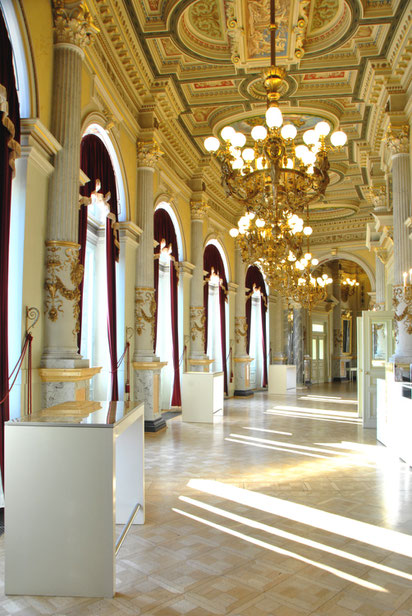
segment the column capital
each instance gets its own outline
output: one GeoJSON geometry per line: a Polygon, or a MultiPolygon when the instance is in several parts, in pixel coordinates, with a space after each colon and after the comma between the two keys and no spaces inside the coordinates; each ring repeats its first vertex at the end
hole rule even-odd
{"type": "Polygon", "coordinates": [[[53,0],[54,38],[55,44],[70,44],[82,48],[88,45],[92,41],[93,35],[99,31],[93,23],[92,17],[86,6],[82,3],[78,2],[68,2],[65,0],[53,0]]]}
{"type": "Polygon", "coordinates": [[[385,134],[384,140],[386,144],[389,148],[392,155],[402,153],[409,154],[409,127],[405,124],[401,126],[392,126],[390,123],[385,134]]]}
{"type": "Polygon", "coordinates": [[[208,204],[204,200],[200,200],[196,201],[191,199],[190,203],[191,211],[191,216],[192,220],[203,220],[209,208],[208,204]]]}
{"type": "Polygon", "coordinates": [[[375,212],[379,212],[388,210],[388,202],[387,195],[386,186],[383,185],[378,187],[370,186],[368,188],[368,194],[373,204],[375,212]]]}
{"type": "Polygon", "coordinates": [[[158,145],[156,141],[137,141],[137,164],[138,168],[150,168],[154,169],[157,165],[158,160],[163,154],[158,145]]]}
{"type": "Polygon", "coordinates": [[[387,262],[389,257],[388,252],[386,249],[379,247],[375,247],[374,250],[376,255],[382,263],[382,264],[386,264],[387,262]]]}

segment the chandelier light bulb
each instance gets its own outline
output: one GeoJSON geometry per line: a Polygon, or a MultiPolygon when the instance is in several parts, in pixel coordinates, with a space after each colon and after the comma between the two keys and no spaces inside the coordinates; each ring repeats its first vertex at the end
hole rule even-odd
{"type": "Polygon", "coordinates": [[[286,168],[291,169],[293,169],[293,161],[290,157],[289,159],[288,157],[287,162],[286,168]]]}
{"type": "Polygon", "coordinates": [[[246,136],[239,132],[236,132],[233,136],[231,140],[232,145],[240,148],[244,146],[246,142],[246,136]]]}
{"type": "Polygon", "coordinates": [[[272,106],[267,109],[266,114],[266,123],[269,128],[278,128],[282,125],[283,121],[281,110],[276,106],[272,106]]]}
{"type": "Polygon", "coordinates": [[[204,140],[204,145],[205,149],[209,152],[214,152],[218,150],[220,146],[220,144],[219,140],[215,137],[209,137],[204,140]]]}
{"type": "Polygon", "coordinates": [[[234,228],[230,229],[229,233],[231,237],[236,238],[239,234],[239,230],[237,228],[234,228]]]}
{"type": "Polygon", "coordinates": [[[296,127],[292,124],[289,123],[284,125],[281,130],[281,134],[283,138],[287,140],[288,139],[292,140],[296,137],[297,131],[296,127]]]}
{"type": "Polygon", "coordinates": [[[253,148],[246,148],[242,151],[242,155],[243,159],[247,162],[251,162],[255,157],[255,154],[253,148]]]}
{"type": "Polygon", "coordinates": [[[243,167],[243,163],[244,165],[242,158],[236,158],[235,160],[231,162],[231,164],[232,168],[236,170],[241,170],[243,167]]]}
{"type": "Polygon", "coordinates": [[[240,149],[233,146],[230,146],[229,149],[230,154],[236,158],[237,158],[241,157],[241,153],[240,149]]]}
{"type": "Polygon", "coordinates": [[[265,223],[266,222],[262,219],[256,219],[255,223],[257,227],[260,227],[258,228],[264,227],[265,223]]]}
{"type": "Polygon", "coordinates": [[[256,168],[259,170],[263,170],[265,167],[266,169],[266,161],[262,158],[264,157],[260,157],[256,159],[256,168]]]}
{"type": "Polygon", "coordinates": [[[343,131],[337,131],[333,133],[332,134],[330,138],[331,142],[334,147],[341,147],[345,145],[347,141],[347,136],[345,132],[343,131]]]}
{"type": "Polygon", "coordinates": [[[322,286],[323,282],[322,278],[321,277],[317,277],[317,280],[318,284],[322,286]]]}
{"type": "Polygon", "coordinates": [[[304,268],[308,265],[308,261],[304,258],[301,259],[301,264],[303,267],[304,268]]]}
{"type": "Polygon", "coordinates": [[[316,161],[316,155],[314,152],[308,151],[308,152],[305,156],[304,160],[305,164],[313,166],[316,161]]]}
{"type": "Polygon", "coordinates": [[[313,230],[312,229],[310,226],[306,226],[305,228],[304,226],[303,232],[306,236],[310,236],[311,235],[313,230]]]}
{"type": "Polygon", "coordinates": [[[319,262],[318,259],[314,258],[313,260],[312,258],[312,265],[314,266],[318,265],[319,262]]]}
{"type": "Polygon", "coordinates": [[[248,228],[250,224],[250,219],[246,216],[244,216],[240,218],[238,222],[239,227],[243,227],[247,229],[248,228]]]}
{"type": "Polygon", "coordinates": [[[247,215],[251,221],[252,220],[255,218],[255,212],[249,212],[245,215],[247,215]]]}
{"type": "Polygon", "coordinates": [[[306,253],[304,256],[304,257],[307,261],[311,261],[312,257],[311,253],[306,253]]]}
{"type": "Polygon", "coordinates": [[[232,142],[232,140],[236,132],[234,128],[230,126],[225,126],[222,130],[221,132],[221,136],[224,141],[227,141],[232,142]]]}
{"type": "Polygon", "coordinates": [[[309,175],[312,175],[314,173],[314,169],[313,165],[309,165],[311,166],[308,166],[307,170],[306,170],[309,175]]]}
{"type": "Polygon", "coordinates": [[[317,132],[313,129],[312,129],[305,131],[303,135],[303,140],[306,145],[311,145],[311,146],[318,142],[318,136],[317,132]]]}
{"type": "Polygon", "coordinates": [[[259,125],[252,128],[251,134],[252,138],[256,141],[264,140],[266,138],[267,134],[267,130],[263,125],[259,125]]]}
{"type": "Polygon", "coordinates": [[[329,134],[330,130],[330,125],[325,121],[321,121],[316,124],[315,129],[316,133],[321,136],[325,137],[329,134]]]}
{"type": "Polygon", "coordinates": [[[305,157],[309,152],[307,146],[303,145],[298,145],[295,150],[295,155],[300,159],[301,159],[303,162],[305,157]]]}

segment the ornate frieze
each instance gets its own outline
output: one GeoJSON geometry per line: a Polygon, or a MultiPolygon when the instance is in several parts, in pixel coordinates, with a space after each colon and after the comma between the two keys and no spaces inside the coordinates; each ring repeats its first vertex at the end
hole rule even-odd
{"type": "Polygon", "coordinates": [[[137,141],[137,167],[144,167],[155,168],[159,159],[163,154],[158,145],[155,141],[146,142],[142,141],[137,141]]]}
{"type": "Polygon", "coordinates": [[[205,314],[205,310],[203,306],[199,307],[195,307],[191,306],[190,309],[191,338],[193,342],[199,339],[204,346],[205,340],[205,325],[206,319],[205,314]]]}
{"type": "Polygon", "coordinates": [[[152,340],[154,344],[154,335],[155,323],[156,309],[155,292],[154,288],[142,287],[135,287],[135,325],[136,333],[140,336],[146,330],[146,326],[149,326],[152,340]]]}
{"type": "Polygon", "coordinates": [[[409,153],[409,128],[406,124],[400,127],[395,127],[389,124],[385,137],[385,141],[387,145],[390,149],[392,154],[409,153]]]}
{"type": "Polygon", "coordinates": [[[75,327],[72,333],[76,334],[79,330],[80,300],[80,285],[83,278],[83,267],[79,262],[79,245],[75,243],[62,241],[46,241],[46,248],[47,252],[46,261],[46,273],[45,288],[46,292],[45,305],[45,312],[49,320],[53,322],[57,321],[60,315],[64,315],[63,300],[64,299],[73,303],[73,315],[75,319],[75,327]],[[69,279],[73,288],[68,287],[69,279]]]}
{"type": "Polygon", "coordinates": [[[248,327],[246,320],[246,317],[235,317],[235,339],[237,344],[241,343],[242,339],[245,339],[247,335],[248,327]]]}
{"type": "Polygon", "coordinates": [[[190,202],[191,210],[191,214],[192,220],[203,220],[209,208],[208,204],[204,201],[192,201],[190,202]]]}
{"type": "Polygon", "coordinates": [[[94,24],[90,13],[87,8],[83,3],[75,2],[67,2],[64,0],[53,0],[54,36],[54,42],[57,44],[70,44],[75,45],[81,48],[89,44],[92,40],[93,34],[99,31],[94,24]]]}

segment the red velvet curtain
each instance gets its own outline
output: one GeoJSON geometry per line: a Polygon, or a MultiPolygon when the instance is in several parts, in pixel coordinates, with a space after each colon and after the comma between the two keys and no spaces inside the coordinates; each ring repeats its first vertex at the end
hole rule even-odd
{"type": "MultiPolygon", "coordinates": [[[[176,234],[172,220],[167,211],[159,207],[154,214],[154,238],[158,243],[155,249],[155,254],[160,254],[162,240],[165,241],[166,246],[171,246],[171,257],[175,257],[170,262],[171,317],[173,352],[174,379],[171,406],[181,406],[181,393],[180,382],[179,359],[178,322],[178,274],[174,265],[178,260],[178,246],[176,234]]],[[[159,264],[159,258],[154,259],[154,277],[156,308],[157,312],[158,298],[159,264]]],[[[156,350],[157,334],[157,313],[156,311],[155,326],[155,336],[154,347],[156,350]]]]}
{"type": "MultiPolygon", "coordinates": [[[[226,394],[228,394],[228,381],[227,372],[226,349],[226,310],[225,306],[226,302],[228,288],[223,261],[219,251],[215,245],[211,244],[206,246],[204,253],[204,261],[203,268],[207,273],[205,278],[209,278],[213,267],[214,273],[218,275],[222,282],[219,288],[219,302],[220,312],[221,334],[222,364],[224,375],[224,389],[226,394]]],[[[208,282],[204,283],[204,304],[206,321],[205,324],[205,354],[207,351],[208,321],[208,297],[209,293],[208,282]]]]}
{"type": "MultiPolygon", "coordinates": [[[[20,122],[19,103],[17,94],[12,55],[12,49],[4,19],[0,9],[0,85],[6,89],[8,112],[0,112],[0,401],[6,395],[9,386],[8,375],[9,371],[8,360],[8,285],[9,263],[9,246],[12,180],[14,173],[14,161],[20,152],[19,144],[20,138],[20,122]]],[[[0,462],[2,477],[4,482],[4,422],[9,420],[9,402],[7,398],[0,406],[0,462]]]]}
{"type": "MultiPolygon", "coordinates": [[[[118,208],[116,182],[113,166],[108,152],[102,140],[94,134],[88,134],[81,141],[81,169],[91,180],[79,190],[83,196],[89,197],[95,189],[96,180],[100,179],[101,185],[100,193],[105,194],[110,191],[111,197],[109,201],[110,211],[106,223],[106,252],[107,286],[108,323],[108,341],[112,375],[111,400],[118,400],[117,357],[116,304],[116,275],[115,264],[119,257],[119,243],[117,230],[113,231],[113,225],[117,220],[117,212],[118,208]]],[[[87,206],[81,206],[79,214],[79,234],[78,239],[80,246],[80,260],[84,266],[86,247],[87,225],[87,206]]],[[[83,281],[81,288],[80,325],[82,318],[83,281]]],[[[81,332],[80,330],[78,340],[79,352],[80,346],[81,332]]]]}
{"type": "MultiPolygon", "coordinates": [[[[267,386],[268,379],[267,366],[267,342],[266,323],[267,301],[267,296],[264,279],[260,270],[257,266],[253,265],[247,269],[245,285],[249,294],[253,289],[253,284],[255,284],[256,288],[260,288],[261,296],[262,337],[263,367],[263,387],[267,386]]],[[[247,297],[246,306],[247,338],[247,343],[246,347],[247,353],[249,353],[250,343],[251,317],[251,297],[247,297]]]]}

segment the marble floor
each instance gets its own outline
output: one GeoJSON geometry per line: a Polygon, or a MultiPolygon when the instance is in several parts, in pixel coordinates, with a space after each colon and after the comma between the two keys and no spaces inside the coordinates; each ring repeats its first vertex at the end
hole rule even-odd
{"type": "MultiPolygon", "coordinates": [[[[356,391],[353,383],[315,387],[287,396],[270,396],[259,392],[253,399],[225,401],[225,412],[213,425],[182,423],[180,416],[169,421],[167,431],[146,437],[146,525],[133,527],[118,555],[117,592],[113,600],[37,597],[0,597],[0,615],[27,616],[43,614],[65,616],[137,616],[141,614],[161,616],[208,616],[214,614],[243,616],[412,616],[412,471],[375,441],[375,431],[363,429],[357,417],[356,391]]],[[[4,570],[4,537],[0,538],[1,566],[4,570]]]]}

